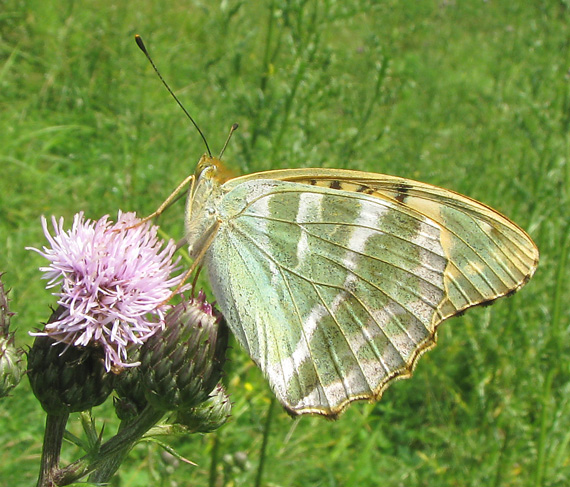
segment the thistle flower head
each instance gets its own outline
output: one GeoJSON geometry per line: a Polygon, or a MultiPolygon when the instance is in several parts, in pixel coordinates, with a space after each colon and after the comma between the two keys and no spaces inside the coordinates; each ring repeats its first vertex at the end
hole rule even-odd
{"type": "Polygon", "coordinates": [[[158,227],[146,222],[142,224],[135,214],[119,212],[117,224],[110,222],[107,215],[96,221],[86,220],[82,212],[75,215],[72,228],[66,232],[63,227],[63,218],[57,220],[52,216],[53,236],[50,232],[46,219],[42,216],[42,227],[51,247],[45,247],[41,250],[29,247],[50,261],[49,266],[40,268],[48,282],[47,288],[57,288],[58,305],[64,309],[57,320],[47,324],[43,332],[31,334],[43,336],[48,335],[59,343],[77,346],[97,345],[103,348],[105,355],[105,366],[107,370],[135,365],[127,362],[127,350],[129,346],[141,344],[158,330],[164,328],[164,317],[167,306],[163,304],[171,294],[171,288],[181,283],[182,275],[171,277],[172,273],[178,270],[176,261],[172,258],[176,249],[173,240],[165,244],[157,236],[158,227]]]}

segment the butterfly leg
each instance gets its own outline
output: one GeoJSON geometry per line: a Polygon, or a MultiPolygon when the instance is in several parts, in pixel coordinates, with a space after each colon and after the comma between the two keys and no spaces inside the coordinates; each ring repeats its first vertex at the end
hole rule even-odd
{"type": "Polygon", "coordinates": [[[141,220],[140,224],[144,223],[160,215],[173,201],[184,188],[186,185],[191,184],[191,188],[194,182],[195,176],[192,174],[184,179],[179,185],[168,197],[159,207],[156,211],[141,220]]]}
{"type": "Polygon", "coordinates": [[[156,211],[146,217],[141,219],[138,223],[129,227],[120,229],[120,231],[129,230],[147,222],[160,215],[173,201],[186,185],[190,183],[192,188],[196,177],[192,174],[183,180],[179,185],[159,207],[156,211]]]}
{"type": "Polygon", "coordinates": [[[220,221],[216,221],[210,230],[210,234],[209,234],[207,239],[201,247],[199,252],[196,256],[192,264],[188,270],[184,275],[182,280],[178,286],[166,300],[161,303],[162,306],[167,303],[177,294],[181,291],[187,281],[195,270],[198,269],[198,273],[202,267],[202,261],[211,243],[215,237],[220,225],[220,221]]]}

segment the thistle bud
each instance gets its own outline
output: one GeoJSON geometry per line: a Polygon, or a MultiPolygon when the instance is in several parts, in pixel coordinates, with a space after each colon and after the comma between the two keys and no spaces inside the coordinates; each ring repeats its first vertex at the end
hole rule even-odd
{"type": "Polygon", "coordinates": [[[216,430],[226,423],[231,414],[231,404],[230,399],[222,384],[218,384],[212,394],[207,400],[195,407],[188,410],[178,410],[175,422],[187,428],[190,433],[209,433],[216,430]]]}
{"type": "Polygon", "coordinates": [[[7,396],[14,387],[18,385],[24,372],[24,366],[21,357],[21,351],[14,346],[12,334],[9,338],[0,337],[0,398],[7,396]]]}
{"type": "Polygon", "coordinates": [[[227,328],[220,314],[206,302],[204,295],[201,291],[198,297],[181,303],[171,310],[167,316],[165,329],[145,342],[140,351],[141,373],[144,377],[147,399],[152,406],[160,410],[169,411],[192,408],[205,401],[220,379],[227,346],[228,334],[227,328]]]}
{"type": "Polygon", "coordinates": [[[7,294],[4,289],[2,282],[0,280],[0,398],[7,396],[14,387],[18,385],[24,372],[24,365],[21,359],[22,350],[15,347],[13,333],[9,332],[10,320],[13,313],[9,311],[7,294]]]}
{"type": "MultiPolygon", "coordinates": [[[[34,343],[28,354],[28,375],[32,390],[46,412],[50,414],[60,414],[84,411],[102,403],[112,391],[114,375],[105,371],[105,353],[101,347],[89,346],[74,346],[56,341],[48,336],[36,336],[34,343]]],[[[50,322],[57,320],[63,310],[60,306],[52,315],[50,322]]]]}

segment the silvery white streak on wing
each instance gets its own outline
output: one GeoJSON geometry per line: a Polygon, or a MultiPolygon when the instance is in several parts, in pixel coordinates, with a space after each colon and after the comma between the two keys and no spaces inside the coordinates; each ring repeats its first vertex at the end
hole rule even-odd
{"type": "MultiPolygon", "coordinates": [[[[292,405],[294,409],[297,409],[305,407],[315,407],[315,405],[320,405],[322,402],[323,393],[321,392],[321,388],[319,383],[319,387],[314,387],[303,397],[295,404],[292,405]]],[[[325,394],[325,399],[326,397],[328,401],[328,399],[325,394]]]]}
{"type": "MultiPolygon", "coordinates": [[[[402,359],[400,348],[397,355],[393,355],[394,350],[384,356],[380,353],[376,354],[376,359],[368,360],[360,360],[358,363],[361,370],[354,368],[348,370],[347,375],[342,381],[338,380],[325,386],[324,391],[327,398],[347,397],[345,392],[348,384],[350,394],[367,394],[375,389],[392,373],[397,369],[405,366],[408,361],[402,359]],[[362,388],[362,375],[367,379],[366,388],[362,388]],[[359,391],[354,389],[353,385],[360,385],[359,391]]],[[[372,323],[362,328],[363,334],[351,337],[351,344],[356,353],[361,347],[370,345],[379,334],[384,334],[381,327],[387,325],[403,309],[395,302],[390,302],[380,312],[375,314],[374,320],[379,326],[371,327],[372,323]]],[[[318,388],[308,391],[306,396],[299,401],[298,407],[313,405],[320,399],[321,395],[318,388]]],[[[413,347],[411,351],[415,351],[418,347],[413,347]]],[[[406,352],[406,358],[410,355],[406,352]]],[[[401,344],[396,344],[401,347],[401,344]]]]}
{"type": "MultiPolygon", "coordinates": [[[[423,267],[433,256],[431,252],[438,256],[444,256],[439,239],[439,228],[430,222],[422,223],[417,236],[410,241],[417,245],[420,251],[420,264],[413,272],[426,281],[420,281],[420,286],[424,292],[432,298],[434,305],[440,300],[443,294],[443,285],[442,278],[445,265],[445,259],[440,259],[434,264],[439,266],[434,275],[432,268],[423,267]],[[435,289],[429,288],[427,282],[433,284],[435,288],[440,290],[439,296],[434,296],[435,289]],[[437,282],[439,276],[441,282],[437,282]]],[[[366,243],[370,237],[382,233],[374,229],[390,209],[376,204],[361,202],[362,208],[351,237],[348,247],[355,252],[364,252],[366,243]]],[[[397,317],[403,310],[402,306],[395,301],[389,301],[382,310],[372,310],[373,317],[377,324],[377,331],[371,335],[370,327],[363,327],[361,335],[351,337],[351,345],[353,350],[356,355],[361,347],[368,345],[374,335],[385,334],[383,330],[391,322],[398,322],[397,317]]],[[[388,337],[390,341],[399,353],[408,357],[415,348],[418,338],[410,330],[400,327],[402,333],[388,337]]],[[[407,306],[414,315],[419,317],[422,323],[430,323],[434,309],[421,298],[408,303],[407,306]]],[[[344,263],[347,268],[357,271],[358,254],[348,251],[344,263]]],[[[345,289],[357,278],[354,274],[349,273],[344,284],[345,289]]],[[[382,356],[378,357],[385,371],[389,369],[382,356]]]]}
{"type": "MultiPolygon", "coordinates": [[[[409,241],[418,247],[420,259],[419,265],[414,269],[414,274],[422,279],[419,283],[425,293],[426,281],[432,284],[443,293],[443,275],[445,264],[444,253],[439,239],[440,227],[427,218],[419,223],[419,232],[409,241]],[[434,262],[434,266],[441,267],[436,269],[436,274],[433,273],[433,266],[426,265],[436,258],[433,254],[441,258],[434,262]],[[441,282],[433,282],[439,277],[441,282]]],[[[395,209],[387,208],[377,205],[364,204],[358,220],[360,227],[356,227],[350,241],[349,248],[363,252],[367,239],[378,231],[362,231],[367,229],[362,227],[368,227],[374,226],[374,222],[379,222],[388,211],[399,211],[395,209]]],[[[433,308],[422,299],[418,299],[407,303],[407,308],[424,323],[430,323],[433,312],[433,308]]],[[[389,321],[402,310],[401,305],[391,301],[385,310],[378,310],[386,316],[379,322],[380,329],[386,326],[389,321]],[[398,310],[392,309],[394,304],[398,310]]],[[[397,337],[388,337],[397,349],[409,347],[409,342],[402,341],[398,343],[397,337]]],[[[414,343],[414,339],[406,328],[401,328],[402,332],[414,343]]],[[[348,254],[345,264],[349,267],[355,254],[348,254]]],[[[349,284],[348,280],[352,277],[349,273],[345,286],[349,284]]],[[[376,320],[379,316],[377,312],[373,314],[376,320]]],[[[430,290],[430,298],[435,290],[430,290]]],[[[434,303],[440,300],[440,295],[434,303]]]]}
{"type": "MultiPolygon", "coordinates": [[[[343,289],[348,289],[357,278],[359,254],[364,253],[367,242],[369,238],[383,233],[378,228],[380,222],[390,209],[375,202],[371,202],[364,200],[359,200],[360,212],[351,233],[343,263],[348,270],[347,275],[343,284],[343,289]]],[[[350,377],[341,377],[341,379],[324,388],[327,395],[332,392],[334,397],[346,397],[347,394],[352,394],[350,377]],[[336,390],[340,388],[341,386],[343,390],[336,390]]],[[[347,291],[340,290],[333,301],[330,311],[334,318],[338,308],[347,297],[347,291]]],[[[357,351],[353,343],[354,337],[345,337],[347,341],[347,345],[351,350],[354,356],[355,362],[361,367],[356,355],[357,351]]],[[[358,371],[359,379],[364,377],[368,383],[368,377],[361,368],[358,371]]],[[[356,374],[358,369],[352,369],[349,374],[356,374]]]]}
{"type": "MultiPolygon", "coordinates": [[[[321,319],[330,314],[334,315],[339,306],[346,298],[347,292],[341,289],[333,300],[329,309],[320,302],[315,305],[302,325],[304,338],[299,341],[291,357],[287,357],[282,365],[282,369],[287,372],[285,381],[289,381],[295,372],[295,365],[311,359],[307,343],[311,341],[321,319]]],[[[380,233],[375,228],[388,209],[369,202],[363,202],[367,210],[362,207],[358,218],[355,222],[348,246],[354,252],[348,251],[343,263],[348,269],[355,270],[357,253],[363,251],[369,237],[380,233]]],[[[356,279],[355,275],[349,272],[344,282],[345,289],[356,279]]],[[[296,221],[305,221],[299,219],[299,214],[296,221]]]]}
{"type": "MultiPolygon", "coordinates": [[[[388,375],[390,370],[384,359],[381,351],[377,352],[374,345],[376,336],[381,334],[384,335],[382,328],[375,317],[371,317],[371,320],[362,327],[362,335],[355,336],[352,340],[352,345],[355,353],[359,353],[361,348],[365,346],[372,346],[377,360],[372,362],[373,370],[369,371],[365,363],[363,369],[367,377],[378,377],[377,369],[380,364],[384,371],[384,375],[388,375]]],[[[387,309],[394,306],[396,303],[389,301],[385,307],[387,309]]]]}
{"type": "MultiPolygon", "coordinates": [[[[342,380],[337,380],[325,385],[323,390],[329,403],[338,406],[339,402],[339,398],[346,399],[348,398],[345,385],[362,385],[361,379],[363,374],[356,369],[350,369],[342,380]]],[[[319,388],[313,388],[293,406],[297,408],[306,407],[313,407],[321,402],[322,395],[319,388]]],[[[368,383],[366,388],[360,388],[356,390],[352,387],[349,390],[349,394],[352,396],[356,394],[369,395],[372,389],[368,383]]],[[[369,362],[367,370],[370,377],[375,377],[378,375],[376,370],[378,367],[378,362],[369,362]]]]}
{"type": "Polygon", "coordinates": [[[307,344],[312,340],[313,336],[317,329],[321,319],[329,315],[334,315],[336,311],[346,298],[347,292],[342,290],[335,296],[330,308],[321,303],[316,304],[309,315],[303,323],[303,333],[304,339],[300,339],[292,355],[283,359],[281,364],[276,364],[272,367],[271,374],[277,374],[281,371],[284,375],[284,380],[288,383],[296,372],[296,363],[298,369],[299,365],[311,359],[310,351],[307,344]]]}
{"type": "Polygon", "coordinates": [[[309,315],[303,323],[303,338],[300,339],[292,355],[283,359],[281,364],[269,364],[268,370],[271,376],[278,375],[283,372],[285,382],[288,383],[296,372],[296,368],[304,362],[311,359],[308,343],[311,339],[321,319],[329,313],[327,309],[323,304],[319,303],[313,307],[309,315]]]}
{"type": "MultiPolygon", "coordinates": [[[[416,270],[418,277],[426,281],[420,281],[420,286],[425,293],[431,297],[434,304],[438,302],[443,292],[443,283],[437,280],[442,276],[445,265],[445,259],[436,256],[443,256],[443,250],[438,238],[440,228],[426,221],[426,224],[420,223],[420,231],[411,241],[418,246],[420,261],[416,270]],[[434,290],[428,287],[428,282],[434,285],[434,290]],[[426,265],[433,260],[433,265],[426,265]]],[[[359,253],[363,253],[369,238],[381,233],[377,228],[381,220],[390,209],[373,202],[361,201],[361,210],[353,228],[343,263],[347,269],[356,273],[348,272],[343,285],[346,290],[357,278],[359,253]]],[[[434,309],[422,299],[419,298],[407,303],[407,308],[419,319],[417,323],[418,329],[414,331],[400,327],[401,333],[388,337],[397,355],[388,362],[397,360],[397,364],[404,365],[417,347],[417,343],[422,341],[426,338],[420,327],[430,323],[434,309]]],[[[289,381],[294,373],[294,365],[310,359],[310,353],[306,343],[312,339],[322,318],[330,314],[334,315],[347,296],[347,291],[340,290],[328,309],[320,302],[315,306],[303,325],[306,340],[300,340],[292,356],[285,359],[283,369],[287,372],[285,380],[289,381]]],[[[385,335],[384,329],[390,323],[398,323],[398,315],[404,313],[404,308],[395,301],[390,301],[382,310],[370,310],[377,327],[363,327],[362,334],[350,337],[350,346],[356,356],[361,347],[369,345],[369,340],[380,334],[385,335]]],[[[351,373],[366,377],[378,377],[378,368],[382,367],[387,373],[394,368],[394,364],[387,364],[384,356],[377,356],[377,361],[358,362],[362,372],[354,368],[351,373]]],[[[323,391],[328,397],[337,397],[342,391],[336,389],[341,387],[346,395],[346,390],[350,391],[350,381],[340,380],[334,383],[334,387],[325,387],[323,391]]],[[[315,394],[322,394],[315,390],[310,393],[306,399],[315,394]]],[[[369,388],[374,389],[378,384],[372,383],[369,388]]]]}
{"type": "MultiPolygon", "coordinates": [[[[299,200],[299,205],[295,221],[302,226],[303,222],[320,221],[321,219],[322,202],[324,195],[320,193],[307,192],[305,193],[300,193],[299,200]]],[[[308,246],[308,235],[305,231],[301,231],[301,236],[297,245],[297,257],[298,267],[301,267],[306,256],[309,251],[308,246]]]]}
{"type": "MultiPolygon", "coordinates": [[[[308,347],[308,343],[312,338],[318,324],[321,319],[328,314],[327,308],[321,303],[317,303],[313,308],[308,316],[302,324],[303,332],[303,338],[297,343],[296,348],[291,356],[284,359],[282,364],[275,364],[270,372],[271,376],[277,374],[282,370],[285,376],[285,381],[288,383],[296,372],[295,364],[300,364],[310,359],[310,352],[308,347]]],[[[297,246],[297,265],[299,268],[310,251],[308,247],[308,235],[302,228],[303,222],[317,222],[321,220],[323,194],[319,193],[308,192],[300,194],[299,206],[295,221],[301,226],[301,236],[297,246]],[[316,209],[317,211],[317,216],[313,216],[316,209]]]]}
{"type": "Polygon", "coordinates": [[[352,234],[347,246],[352,251],[347,251],[347,256],[343,262],[347,268],[353,271],[357,269],[355,259],[359,256],[356,254],[364,252],[366,243],[371,236],[378,235],[384,233],[377,229],[379,222],[389,210],[389,209],[382,205],[373,203],[365,200],[360,200],[360,206],[361,206],[359,215],[352,230],[352,234]]]}

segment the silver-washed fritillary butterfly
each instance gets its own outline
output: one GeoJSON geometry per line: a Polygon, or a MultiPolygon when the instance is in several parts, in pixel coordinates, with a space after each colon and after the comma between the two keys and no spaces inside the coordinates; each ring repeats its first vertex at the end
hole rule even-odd
{"type": "Polygon", "coordinates": [[[224,181],[219,179],[220,161],[205,154],[199,162],[189,194],[186,214],[187,240],[191,255],[206,267],[215,298],[233,333],[267,378],[280,403],[292,414],[316,413],[335,418],[352,400],[378,399],[391,380],[410,376],[420,355],[435,345],[437,328],[442,321],[476,305],[484,304],[517,291],[529,280],[538,265],[539,251],[528,235],[513,222],[488,206],[449,190],[406,179],[373,173],[327,169],[296,169],[261,172],[224,181]]]}
{"type": "MultiPolygon", "coordinates": [[[[473,306],[488,303],[517,291],[531,278],[538,264],[539,251],[525,231],[492,208],[460,194],[420,182],[380,174],[334,169],[299,169],[268,171],[227,180],[221,176],[221,162],[209,155],[203,155],[194,174],[186,179],[154,215],[159,214],[185,184],[190,183],[186,219],[186,238],[194,264],[191,271],[201,264],[207,269],[214,296],[236,338],[262,370],[280,402],[292,414],[315,413],[336,418],[350,402],[361,399],[378,399],[392,379],[410,377],[420,355],[435,345],[439,323],[473,306]]],[[[137,43],[154,67],[141,39],[137,36],[137,43]]],[[[207,144],[203,134],[188,113],[184,110],[207,144]]]]}

